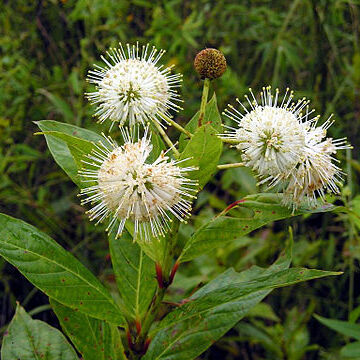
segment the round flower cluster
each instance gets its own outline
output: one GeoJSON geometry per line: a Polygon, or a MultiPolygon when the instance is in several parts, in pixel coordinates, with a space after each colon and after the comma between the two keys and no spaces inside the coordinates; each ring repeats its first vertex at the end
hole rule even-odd
{"type": "Polygon", "coordinates": [[[92,104],[98,104],[95,114],[101,123],[108,119],[113,123],[118,122],[120,127],[126,123],[131,127],[138,123],[144,124],[149,121],[155,121],[160,123],[170,117],[169,109],[176,111],[181,108],[177,104],[181,99],[175,88],[180,87],[182,74],[171,74],[172,66],[165,67],[157,64],[166,51],[162,50],[158,51],[154,46],[150,51],[148,44],[140,50],[138,44],[131,46],[127,43],[127,52],[120,43],[120,48],[112,49],[107,53],[109,60],[102,56],[105,66],[94,65],[95,69],[89,71],[87,80],[91,83],[96,85],[96,91],[85,94],[92,104]]]}
{"type": "Polygon", "coordinates": [[[225,58],[221,51],[211,48],[206,48],[198,53],[195,58],[194,63],[194,67],[195,69],[201,77],[203,79],[207,78],[211,80],[221,77],[226,70],[227,66],[225,58]]]}
{"type": "Polygon", "coordinates": [[[237,123],[237,127],[227,126],[228,130],[220,136],[225,140],[234,143],[235,148],[241,151],[244,165],[252,168],[260,180],[259,184],[267,183],[270,188],[280,183],[284,188],[283,203],[295,209],[304,201],[309,205],[315,204],[317,194],[323,199],[326,189],[336,194],[340,191],[337,185],[341,182],[343,173],[339,167],[334,164],[335,160],[333,156],[337,150],[352,148],[346,142],[346,138],[335,140],[326,137],[327,129],[332,125],[331,116],[322,126],[317,126],[319,116],[310,118],[314,110],[309,111],[309,101],[304,98],[293,102],[293,92],[288,89],[280,102],[278,88],[273,96],[270,85],[260,93],[261,100],[259,104],[250,88],[251,98],[245,96],[250,108],[246,107],[237,99],[243,112],[230,105],[224,112],[226,116],[237,123]]]}
{"type": "Polygon", "coordinates": [[[178,167],[180,161],[170,160],[164,151],[153,163],[148,160],[152,147],[147,127],[143,137],[135,141],[128,131],[123,130],[124,145],[118,146],[116,142],[108,137],[104,137],[104,142],[99,143],[85,161],[88,167],[80,171],[80,175],[84,181],[95,183],[81,190],[81,194],[87,197],[81,203],[95,203],[92,209],[88,211],[91,220],[97,220],[98,223],[110,217],[107,231],[115,230],[116,236],[120,236],[128,219],[134,223],[134,239],[138,238],[147,241],[153,237],[164,236],[170,226],[170,213],[181,221],[188,216],[191,206],[192,193],[196,182],[185,177],[186,173],[194,169],[190,167],[178,167]]]}

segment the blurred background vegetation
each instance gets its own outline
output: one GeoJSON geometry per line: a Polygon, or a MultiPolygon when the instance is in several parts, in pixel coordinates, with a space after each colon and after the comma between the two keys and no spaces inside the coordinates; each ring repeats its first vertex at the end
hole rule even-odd
{"type": "MultiPolygon", "coordinates": [[[[330,131],[330,135],[337,137],[347,136],[355,148],[351,154],[340,154],[340,159],[348,174],[341,196],[328,200],[353,208],[351,215],[322,214],[279,222],[232,243],[214,253],[183,266],[176,279],[173,296],[182,298],[229,266],[242,270],[254,264],[268,266],[285,245],[288,225],[294,227],[295,241],[294,265],[344,271],[341,277],[315,281],[276,291],[223,338],[200,357],[206,359],[342,359],[339,350],[350,339],[328,329],[313,317],[314,313],[330,318],[356,322],[360,314],[359,268],[360,250],[358,232],[360,228],[359,164],[360,90],[360,53],[359,44],[360,0],[213,0],[117,0],[1,0],[0,7],[0,211],[35,225],[53,237],[111,286],[114,280],[108,255],[107,243],[101,227],[95,228],[88,220],[76,197],[78,190],[51,158],[43,137],[32,135],[38,130],[33,121],[51,119],[99,130],[91,116],[93,109],[84,98],[83,92],[90,88],[85,81],[87,71],[106,49],[121,42],[148,42],[167,51],[163,61],[176,64],[176,70],[184,74],[182,93],[185,110],[177,114],[177,121],[185,124],[198,108],[202,85],[192,67],[193,58],[203,47],[217,47],[225,54],[229,66],[224,76],[213,83],[221,110],[236,97],[242,98],[249,86],[257,91],[264,85],[295,89],[297,97],[307,96],[324,121],[333,112],[337,121],[330,131]]],[[[218,173],[197,200],[192,224],[182,228],[183,242],[195,226],[214,215],[235,199],[259,191],[250,172],[243,169],[232,169],[218,173]]],[[[57,320],[49,309],[47,297],[38,292],[10,265],[0,259],[0,328],[2,333],[13,314],[16,299],[39,318],[54,324],[57,320]]],[[[223,162],[238,161],[236,153],[228,149],[223,156],[223,162]]]]}

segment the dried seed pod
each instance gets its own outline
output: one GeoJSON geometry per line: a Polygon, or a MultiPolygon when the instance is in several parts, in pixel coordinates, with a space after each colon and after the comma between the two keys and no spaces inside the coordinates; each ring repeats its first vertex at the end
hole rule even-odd
{"type": "Polygon", "coordinates": [[[194,67],[201,77],[201,79],[207,78],[211,80],[222,76],[225,71],[227,66],[225,58],[221,51],[213,48],[206,48],[198,53],[195,58],[194,63],[194,67]]]}

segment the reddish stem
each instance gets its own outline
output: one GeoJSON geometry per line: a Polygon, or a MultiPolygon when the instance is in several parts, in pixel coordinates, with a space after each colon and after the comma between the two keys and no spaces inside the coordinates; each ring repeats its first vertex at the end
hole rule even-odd
{"type": "Polygon", "coordinates": [[[162,268],[160,264],[158,263],[155,264],[156,271],[157,283],[158,281],[159,288],[164,288],[164,284],[162,272],[162,268]]]}
{"type": "Polygon", "coordinates": [[[176,261],[171,271],[169,279],[169,285],[172,284],[174,278],[180,264],[178,261],[176,261]]]}
{"type": "Polygon", "coordinates": [[[151,342],[151,339],[149,338],[147,338],[145,342],[143,350],[144,354],[146,353],[151,342]]]}
{"type": "Polygon", "coordinates": [[[129,330],[127,330],[126,333],[128,344],[130,350],[134,350],[134,346],[132,345],[134,345],[132,341],[131,335],[129,330]]]}
{"type": "Polygon", "coordinates": [[[242,200],[238,200],[229,205],[223,212],[224,213],[228,212],[230,210],[234,207],[243,202],[245,202],[245,199],[240,199],[242,200]]]}
{"type": "Polygon", "coordinates": [[[137,332],[138,336],[141,332],[141,325],[140,320],[137,319],[135,322],[137,332]]]}

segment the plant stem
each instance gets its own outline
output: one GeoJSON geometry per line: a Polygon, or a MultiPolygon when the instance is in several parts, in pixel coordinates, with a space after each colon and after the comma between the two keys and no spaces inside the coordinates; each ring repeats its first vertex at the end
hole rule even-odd
{"type": "Polygon", "coordinates": [[[167,135],[164,130],[161,126],[157,121],[155,121],[153,122],[159,132],[163,138],[166,144],[171,148],[173,152],[175,157],[178,158],[180,155],[179,151],[175,148],[175,146],[167,135]]]}
{"type": "MultiPolygon", "coordinates": [[[[173,278],[174,274],[171,268],[173,258],[175,245],[176,245],[177,235],[180,223],[178,220],[174,220],[170,232],[168,241],[165,243],[166,245],[164,252],[164,257],[160,265],[162,272],[162,278],[163,284],[158,287],[147,312],[144,317],[141,324],[141,331],[135,340],[135,344],[138,344],[141,349],[146,342],[148,335],[148,333],[159,312],[162,301],[166,293],[167,289],[170,285],[169,276],[170,278],[170,271],[173,278]]],[[[177,263],[176,270],[178,266],[177,263]]]]}
{"type": "Polygon", "coordinates": [[[29,315],[32,316],[40,313],[44,311],[50,310],[52,309],[50,304],[44,304],[46,305],[42,305],[35,308],[28,312],[29,315]]]}
{"type": "Polygon", "coordinates": [[[238,140],[234,139],[229,139],[221,138],[222,142],[232,144],[239,144],[240,142],[238,140]]]}
{"type": "Polygon", "coordinates": [[[164,287],[162,288],[158,287],[157,290],[150,307],[143,322],[141,332],[137,340],[136,339],[136,343],[143,344],[145,341],[148,335],[148,333],[152,324],[156,318],[160,308],[160,306],[165,295],[167,288],[168,287],[164,287]]]}
{"type": "Polygon", "coordinates": [[[219,170],[225,169],[236,168],[245,166],[244,163],[234,163],[230,164],[223,164],[217,165],[217,169],[221,169],[219,170]]]}
{"type": "Polygon", "coordinates": [[[205,112],[205,108],[207,103],[209,90],[210,84],[210,80],[211,79],[205,78],[203,88],[201,103],[200,108],[200,112],[198,122],[198,127],[201,127],[203,118],[204,118],[205,112]]]}
{"type": "Polygon", "coordinates": [[[162,114],[161,117],[181,132],[185,134],[185,135],[190,138],[194,135],[191,133],[176,122],[171,118],[169,117],[164,114],[162,114]]]}

